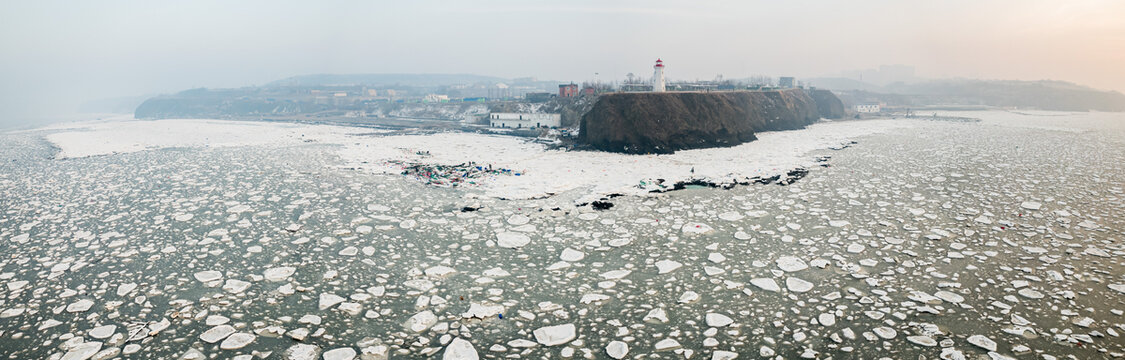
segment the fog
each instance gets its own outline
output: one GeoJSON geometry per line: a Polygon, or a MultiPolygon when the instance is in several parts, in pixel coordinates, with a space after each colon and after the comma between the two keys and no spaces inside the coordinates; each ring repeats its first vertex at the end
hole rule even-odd
{"type": "Polygon", "coordinates": [[[646,73],[656,57],[667,61],[669,79],[712,78],[719,73],[730,79],[755,75],[834,76],[850,70],[873,68],[885,63],[914,65],[919,76],[1031,80],[1045,79],[1064,80],[1106,90],[1125,91],[1125,20],[1125,3],[1118,1],[1014,1],[954,1],[921,3],[892,1],[837,2],[833,1],[770,2],[573,1],[567,2],[488,1],[470,2],[347,2],[206,1],[182,2],[107,1],[89,2],[4,2],[0,23],[0,124],[14,124],[75,118],[79,105],[91,100],[172,92],[195,87],[236,87],[260,84],[293,75],[322,73],[465,73],[572,81],[621,78],[628,72],[646,73]]]}

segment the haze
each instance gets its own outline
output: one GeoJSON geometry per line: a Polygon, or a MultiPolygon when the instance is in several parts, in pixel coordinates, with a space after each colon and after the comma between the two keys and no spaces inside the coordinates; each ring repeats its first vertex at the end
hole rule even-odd
{"type": "Polygon", "coordinates": [[[6,2],[0,15],[0,123],[45,122],[74,117],[79,105],[90,100],[173,92],[194,87],[237,87],[259,84],[294,75],[321,73],[462,73],[575,81],[623,78],[626,73],[646,74],[657,57],[667,61],[669,79],[709,79],[720,73],[729,79],[754,75],[833,76],[849,70],[873,68],[885,63],[915,66],[919,76],[1030,80],[1049,79],[1070,81],[1106,90],[1125,90],[1125,20],[1125,1],[1056,1],[918,2],[883,1],[718,2],[621,1],[528,2],[524,1],[436,2],[370,2],[328,1],[315,3],[260,1],[139,2],[135,1],[65,2],[6,2]]]}

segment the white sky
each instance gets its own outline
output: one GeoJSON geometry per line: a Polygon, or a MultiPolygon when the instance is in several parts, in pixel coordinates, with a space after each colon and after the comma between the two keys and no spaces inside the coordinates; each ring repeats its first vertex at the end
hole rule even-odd
{"type": "Polygon", "coordinates": [[[90,99],[172,92],[194,87],[234,87],[259,84],[290,76],[317,73],[459,73],[579,81],[591,79],[596,71],[602,79],[623,78],[627,72],[649,77],[653,59],[664,58],[670,79],[710,79],[719,73],[730,79],[760,74],[806,77],[838,74],[845,70],[874,68],[881,64],[914,65],[921,76],[1070,81],[1102,89],[1125,90],[1125,1],[811,1],[316,1],[45,1],[4,1],[0,9],[0,118],[48,118],[73,111],[77,104],[90,99]]]}

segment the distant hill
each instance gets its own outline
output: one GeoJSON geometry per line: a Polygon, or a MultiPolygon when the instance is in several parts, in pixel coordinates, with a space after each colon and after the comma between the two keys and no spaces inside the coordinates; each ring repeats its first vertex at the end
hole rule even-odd
{"type": "Polygon", "coordinates": [[[1012,107],[1065,111],[1125,111],[1125,94],[1114,91],[1105,91],[1063,81],[968,80],[964,79],[934,80],[912,83],[893,83],[882,87],[857,81],[853,79],[821,78],[807,80],[815,86],[843,93],[840,98],[850,105],[866,102],[879,102],[894,106],[968,105],[977,106],[1012,107]]]}
{"type": "Polygon", "coordinates": [[[321,86],[344,85],[348,86],[365,85],[371,86],[378,85],[396,85],[425,87],[458,84],[471,84],[483,82],[493,83],[511,81],[503,78],[468,74],[315,74],[313,75],[302,75],[287,78],[268,83],[266,87],[295,86],[321,86]]]}

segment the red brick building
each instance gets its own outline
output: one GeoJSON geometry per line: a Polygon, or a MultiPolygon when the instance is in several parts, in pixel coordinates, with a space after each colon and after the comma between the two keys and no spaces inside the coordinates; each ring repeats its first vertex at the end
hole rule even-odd
{"type": "Polygon", "coordinates": [[[558,97],[572,97],[577,96],[579,92],[578,89],[578,85],[573,83],[568,84],[559,84],[559,90],[558,97]]]}

